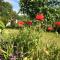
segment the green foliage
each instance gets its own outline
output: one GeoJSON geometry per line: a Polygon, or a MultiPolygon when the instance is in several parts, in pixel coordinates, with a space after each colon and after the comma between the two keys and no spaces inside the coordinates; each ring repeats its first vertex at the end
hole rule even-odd
{"type": "MultiPolygon", "coordinates": [[[[52,27],[53,27],[54,31],[53,29],[54,32],[57,28],[56,28],[54,23],[58,21],[60,21],[60,15],[59,11],[60,13],[60,8],[54,8],[53,6],[51,7],[47,6],[48,1],[44,0],[24,0],[26,1],[20,0],[20,3],[19,3],[21,6],[21,10],[22,12],[27,14],[27,16],[31,17],[29,19],[34,21],[32,22],[36,22],[38,25],[38,27],[41,27],[46,31],[49,26],[52,27]],[[39,22],[38,20],[38,22],[34,20],[36,20],[36,14],[38,13],[43,13],[44,14],[44,18],[45,17],[43,22],[39,22]]],[[[36,25],[36,24],[35,23],[35,25],[36,25]]],[[[59,32],[59,29],[58,30],[59,32]]]]}
{"type": "Polygon", "coordinates": [[[0,20],[2,20],[6,26],[6,24],[10,19],[11,21],[11,17],[14,21],[14,19],[17,19],[18,15],[14,10],[13,12],[12,5],[8,2],[3,2],[5,1],[1,2],[0,3],[0,20]]]}
{"type": "MultiPolygon", "coordinates": [[[[0,40],[1,44],[0,42],[0,48],[1,46],[0,51],[1,49],[5,52],[2,52],[4,57],[4,59],[8,60],[8,59],[10,56],[11,54],[13,57],[13,54],[18,57],[16,58],[20,60],[21,59],[25,59],[23,58],[27,57],[27,60],[30,60],[28,59],[33,60],[39,60],[37,59],[42,60],[60,60],[60,49],[56,43],[55,42],[55,41],[50,40],[50,37],[48,41],[49,42],[44,42],[42,39],[43,34],[44,36],[43,32],[44,33],[41,29],[39,32],[31,27],[29,28],[25,27],[25,28],[19,30],[19,34],[15,37],[14,38],[13,33],[9,32],[10,33],[6,36],[10,35],[11,36],[7,38],[9,39],[5,39],[5,37],[3,38],[1,37],[2,40],[0,40]]],[[[48,33],[44,34],[47,35],[47,34],[48,33]]],[[[46,38],[45,41],[47,40],[46,38]]],[[[8,31],[7,32],[8,34],[8,31]]]]}
{"type": "Polygon", "coordinates": [[[5,27],[4,23],[1,21],[0,22],[0,29],[4,29],[5,27]]]}
{"type": "Polygon", "coordinates": [[[45,60],[52,59],[50,60],[56,59],[54,60],[59,60],[60,53],[58,52],[60,52],[60,48],[57,47],[57,43],[56,45],[53,41],[51,43],[51,41],[46,44],[43,43],[41,39],[42,35],[43,32],[41,30],[40,33],[38,31],[32,30],[31,32],[31,28],[27,29],[28,30],[24,29],[23,31],[20,31],[20,34],[15,41],[16,47],[17,45],[18,51],[20,51],[23,55],[22,59],[23,58],[25,57],[32,58],[32,60],[36,60],[41,59],[39,60],[43,60],[47,59],[45,60]],[[53,47],[52,45],[53,43],[53,47]],[[33,33],[32,34],[32,32],[33,32],[33,33]],[[41,32],[42,32],[42,33],[41,34],[41,32]],[[28,38],[27,39],[27,37],[28,37],[28,38]],[[18,48],[19,47],[21,48],[18,48]]]}
{"type": "Polygon", "coordinates": [[[41,8],[44,8],[44,3],[48,1],[42,0],[32,0],[34,1],[30,0],[24,0],[26,1],[20,0],[20,3],[19,3],[21,7],[21,11],[23,11],[23,13],[27,13],[30,17],[34,18],[37,13],[41,12],[41,8]]]}
{"type": "MultiPolygon", "coordinates": [[[[21,6],[21,12],[22,10],[24,14],[25,13],[31,18],[29,19],[35,20],[35,17],[37,13],[43,13],[45,17],[45,20],[44,20],[42,25],[45,29],[49,26],[53,26],[54,28],[54,22],[59,21],[60,21],[60,15],[59,11],[60,13],[60,8],[56,8],[47,6],[46,3],[49,1],[43,0],[24,0],[26,1],[20,0],[20,3],[19,3],[21,6]]],[[[40,23],[39,22],[39,24],[40,24],[40,23]]]]}

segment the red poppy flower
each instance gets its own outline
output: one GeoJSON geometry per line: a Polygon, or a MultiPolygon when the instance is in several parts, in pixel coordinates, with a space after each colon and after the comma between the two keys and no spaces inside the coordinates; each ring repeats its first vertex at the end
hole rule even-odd
{"type": "Polygon", "coordinates": [[[55,25],[60,27],[60,22],[55,22],[55,25]]]}
{"type": "Polygon", "coordinates": [[[32,21],[25,22],[27,23],[27,24],[31,26],[32,25],[32,21]]]}
{"type": "Polygon", "coordinates": [[[44,20],[44,16],[41,12],[41,14],[37,14],[36,16],[36,20],[43,21],[44,20]]]}
{"type": "Polygon", "coordinates": [[[24,23],[23,21],[19,21],[17,22],[19,26],[19,27],[23,27],[24,23]]]}
{"type": "Polygon", "coordinates": [[[52,27],[48,27],[47,30],[50,31],[54,30],[54,28],[52,27]]]}

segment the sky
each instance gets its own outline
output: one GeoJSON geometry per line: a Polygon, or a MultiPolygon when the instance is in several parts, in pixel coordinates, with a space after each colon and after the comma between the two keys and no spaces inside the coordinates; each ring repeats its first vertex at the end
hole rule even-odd
{"type": "Polygon", "coordinates": [[[19,7],[18,0],[3,0],[6,2],[10,2],[8,3],[12,4],[13,10],[17,12],[19,11],[19,7]]]}

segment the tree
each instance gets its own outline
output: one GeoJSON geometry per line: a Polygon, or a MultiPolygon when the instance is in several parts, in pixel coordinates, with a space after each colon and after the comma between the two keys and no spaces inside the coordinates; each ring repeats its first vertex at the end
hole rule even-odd
{"type": "Polygon", "coordinates": [[[11,18],[14,19],[16,18],[17,14],[14,10],[13,12],[12,6],[9,2],[5,2],[1,0],[0,5],[0,9],[1,7],[0,12],[0,20],[2,20],[5,24],[9,21],[7,20],[11,20],[11,18]]]}
{"type": "Polygon", "coordinates": [[[46,27],[47,28],[49,26],[54,26],[54,24],[52,24],[56,21],[60,21],[60,15],[59,11],[60,13],[60,8],[54,8],[55,3],[59,1],[55,0],[57,1],[53,0],[20,0],[20,4],[19,2],[21,8],[20,11],[23,11],[21,12],[28,14],[26,15],[30,16],[31,19],[32,17],[32,21],[34,19],[35,21],[35,17],[37,13],[44,13],[42,14],[46,17],[45,18],[43,22],[44,29],[46,27]],[[52,7],[52,2],[54,2],[53,5],[52,7]],[[50,7],[50,5],[51,5],[51,6],[50,7]]]}
{"type": "Polygon", "coordinates": [[[31,18],[34,18],[35,17],[35,14],[39,13],[39,12],[43,12],[44,14],[46,14],[46,11],[48,11],[46,9],[53,7],[58,4],[59,2],[58,0],[20,0],[19,5],[21,7],[20,11],[23,11],[23,13],[25,13],[30,16],[31,18]],[[49,6],[49,7],[48,7],[49,6]],[[47,8],[46,7],[47,7],[47,8]],[[45,11],[44,11],[45,10],[45,11]]]}
{"type": "Polygon", "coordinates": [[[19,3],[21,6],[21,11],[23,11],[23,13],[27,13],[30,17],[34,18],[35,16],[35,14],[38,14],[36,13],[41,12],[41,7],[44,7],[44,3],[46,3],[46,0],[20,0],[20,3],[19,3]]]}

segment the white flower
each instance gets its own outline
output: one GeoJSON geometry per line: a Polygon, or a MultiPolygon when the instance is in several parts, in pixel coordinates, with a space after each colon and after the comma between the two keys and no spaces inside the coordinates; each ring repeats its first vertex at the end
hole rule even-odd
{"type": "Polygon", "coordinates": [[[11,22],[8,22],[6,25],[6,27],[9,26],[11,26],[11,22]]]}

